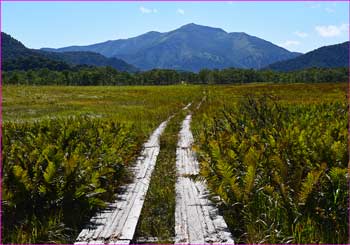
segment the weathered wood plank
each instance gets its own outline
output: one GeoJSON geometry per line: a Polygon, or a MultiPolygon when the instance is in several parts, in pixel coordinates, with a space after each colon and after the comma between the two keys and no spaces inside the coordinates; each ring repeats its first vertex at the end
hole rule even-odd
{"type": "Polygon", "coordinates": [[[189,175],[197,175],[199,172],[199,164],[196,158],[195,154],[192,150],[193,136],[190,129],[191,115],[189,114],[183,122],[182,127],[179,133],[179,137],[176,154],[177,180],[176,185],[175,232],[175,244],[193,244],[216,243],[220,243],[233,244],[234,242],[232,235],[228,230],[226,223],[223,218],[219,213],[218,210],[208,198],[208,191],[205,182],[199,182],[191,179],[189,175]]]}
{"type": "Polygon", "coordinates": [[[77,238],[75,244],[129,244],[133,238],[136,227],[142,208],[151,178],[152,173],[160,150],[159,140],[161,135],[165,129],[167,123],[172,117],[169,118],[169,119],[160,124],[158,128],[153,132],[148,141],[144,144],[144,148],[137,160],[135,165],[132,169],[134,177],[133,182],[123,187],[124,192],[119,195],[114,203],[109,204],[107,209],[96,214],[90,221],[89,225],[84,229],[81,232],[77,238]]]}
{"type": "Polygon", "coordinates": [[[193,103],[190,103],[186,105],[183,109],[183,110],[187,110],[191,105],[193,103]]]}
{"type": "Polygon", "coordinates": [[[130,240],[112,240],[107,244],[130,244],[130,240]]]}

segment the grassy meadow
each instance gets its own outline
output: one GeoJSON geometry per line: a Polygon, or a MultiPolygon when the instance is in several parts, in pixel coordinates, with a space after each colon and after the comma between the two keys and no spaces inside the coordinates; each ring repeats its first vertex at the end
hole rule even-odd
{"type": "Polygon", "coordinates": [[[133,124],[136,130],[141,130],[147,135],[162,121],[194,99],[199,98],[201,88],[198,86],[165,86],[161,87],[157,86],[94,86],[23,86],[9,85],[3,87],[3,118],[4,122],[13,121],[20,121],[25,122],[40,119],[84,115],[88,114],[94,117],[115,119],[119,122],[133,124]]]}
{"type": "Polygon", "coordinates": [[[346,180],[348,152],[347,145],[347,83],[311,84],[260,84],[199,86],[194,85],[150,86],[21,86],[11,85],[3,86],[3,154],[2,177],[3,243],[72,243],[83,226],[96,210],[103,208],[107,202],[113,200],[120,186],[130,180],[130,174],[128,170],[141,150],[142,144],[156,127],[169,116],[175,114],[161,139],[161,148],[136,233],[137,237],[158,237],[160,242],[171,242],[174,232],[175,178],[175,151],[180,124],[184,117],[183,107],[192,101],[193,122],[192,129],[195,139],[195,146],[201,165],[201,175],[197,179],[206,180],[210,191],[220,198],[219,207],[237,243],[347,243],[347,191],[346,180]],[[201,108],[196,109],[201,100],[201,108]]]}

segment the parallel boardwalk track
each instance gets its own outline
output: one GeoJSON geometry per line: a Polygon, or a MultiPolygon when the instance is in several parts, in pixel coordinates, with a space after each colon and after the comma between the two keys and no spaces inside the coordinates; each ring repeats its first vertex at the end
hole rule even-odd
{"type": "MultiPolygon", "coordinates": [[[[191,118],[191,114],[188,114],[182,124],[182,127],[180,132],[176,152],[176,157],[177,179],[175,187],[176,191],[175,226],[175,235],[174,242],[177,244],[191,244],[222,243],[233,244],[234,241],[223,218],[219,213],[217,208],[213,205],[209,199],[209,193],[204,182],[193,181],[190,176],[199,174],[199,164],[193,151],[192,152],[193,136],[190,129],[191,118]]],[[[160,137],[165,129],[168,122],[171,118],[160,124],[150,137],[148,141],[144,144],[144,148],[135,165],[132,169],[134,176],[134,180],[130,183],[123,187],[124,191],[120,194],[115,202],[109,204],[108,208],[96,214],[90,221],[89,225],[83,229],[76,240],[75,244],[129,244],[134,238],[135,231],[141,212],[145,198],[160,149],[160,137]]],[[[192,104],[188,104],[183,110],[187,110],[192,104]]],[[[153,238],[152,241],[156,242],[158,238],[153,238]]],[[[143,238],[144,242],[151,240],[143,238]]],[[[203,99],[197,107],[198,109],[203,99]]]]}

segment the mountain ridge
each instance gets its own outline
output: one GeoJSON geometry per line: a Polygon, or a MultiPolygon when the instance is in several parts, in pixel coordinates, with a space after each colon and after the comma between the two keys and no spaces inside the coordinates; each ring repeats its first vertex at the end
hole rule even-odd
{"type": "Polygon", "coordinates": [[[116,57],[144,70],[149,70],[154,68],[184,70],[191,71],[198,71],[205,68],[210,69],[221,69],[230,67],[259,69],[276,62],[296,57],[298,53],[291,52],[272,43],[254,36],[249,35],[243,32],[227,32],[222,29],[190,23],[174,30],[162,33],[154,31],[148,32],[138,36],[126,39],[111,40],[104,42],[82,46],[70,46],[57,49],[43,49],[56,52],[79,51],[90,51],[102,54],[107,57],[116,57]]]}
{"type": "Polygon", "coordinates": [[[327,68],[348,67],[349,65],[349,41],[342,43],[320,47],[305,54],[289,60],[277,62],[269,65],[264,69],[269,69],[277,71],[293,71],[298,70],[315,67],[323,68],[327,68]]]}

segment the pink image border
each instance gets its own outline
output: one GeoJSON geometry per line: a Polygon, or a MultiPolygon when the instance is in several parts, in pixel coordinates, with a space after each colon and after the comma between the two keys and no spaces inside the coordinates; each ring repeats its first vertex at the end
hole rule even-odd
{"type": "MultiPolygon", "coordinates": [[[[317,2],[321,3],[338,2],[348,2],[348,23],[350,16],[350,0],[338,0],[334,1],[318,0],[235,0],[231,1],[219,0],[158,0],[140,0],[138,1],[132,0],[73,0],[0,0],[0,33],[2,30],[2,2],[63,2],[214,2],[254,2],[258,3],[265,2],[317,2]]],[[[3,98],[2,87],[3,89],[2,78],[2,54],[1,50],[2,46],[2,35],[0,35],[0,183],[2,183],[2,163],[3,157],[2,153],[3,145],[2,135],[3,129],[3,117],[2,112],[3,98]]],[[[2,185],[0,185],[0,244],[4,244],[2,242],[2,185]]],[[[350,125],[350,69],[349,70],[349,76],[347,92],[348,112],[348,124],[350,125]]],[[[348,157],[348,213],[350,210],[350,154],[348,157]]],[[[348,216],[348,244],[350,244],[350,213],[348,216]]],[[[348,152],[350,152],[350,127],[348,125],[348,152]]],[[[348,30],[348,41],[350,41],[350,30],[348,30]]],[[[350,63],[350,50],[349,52],[349,65],[350,63]]],[[[273,243],[268,245],[274,245],[273,243]]]]}

